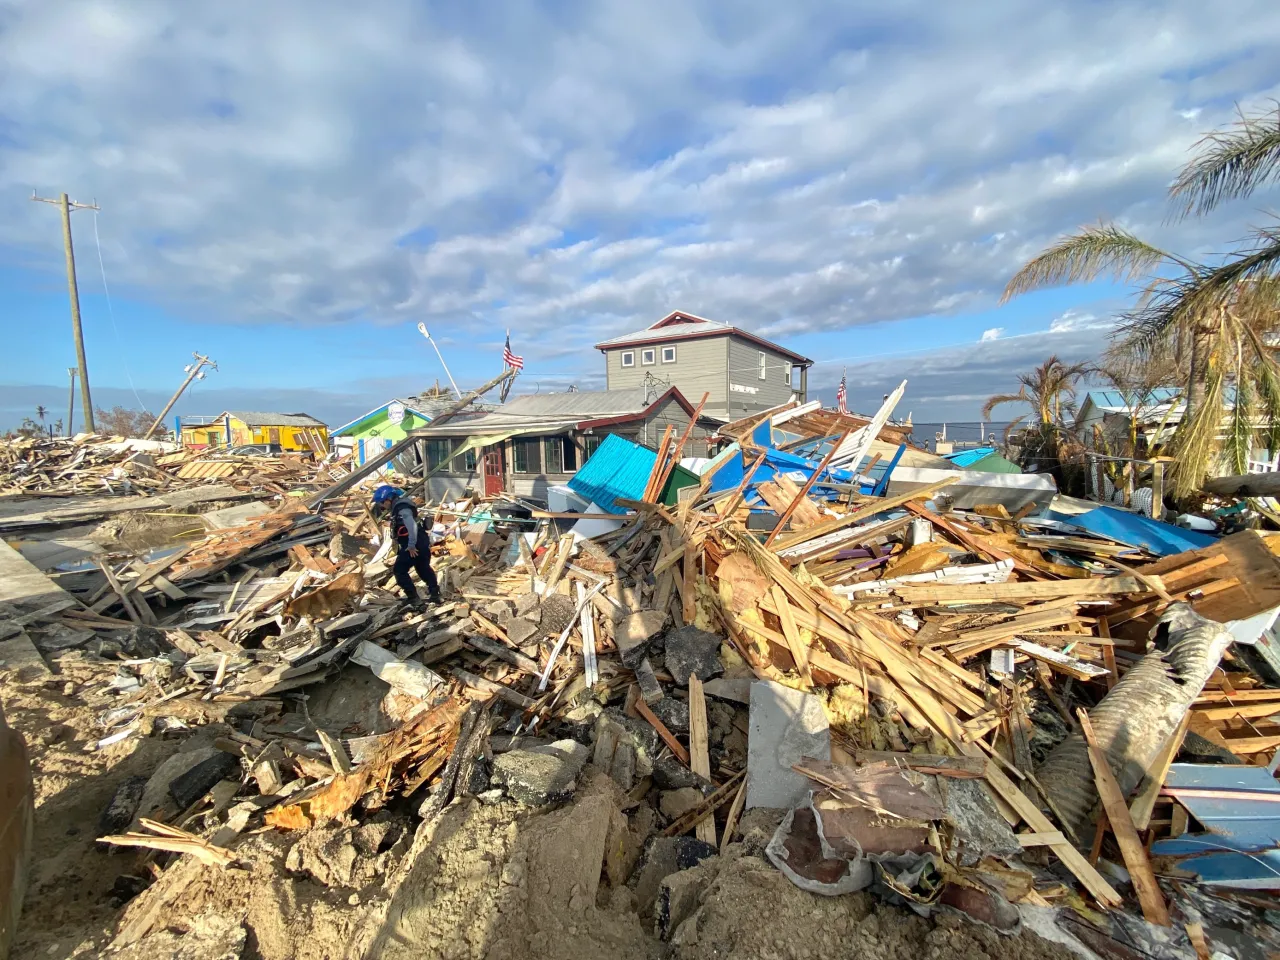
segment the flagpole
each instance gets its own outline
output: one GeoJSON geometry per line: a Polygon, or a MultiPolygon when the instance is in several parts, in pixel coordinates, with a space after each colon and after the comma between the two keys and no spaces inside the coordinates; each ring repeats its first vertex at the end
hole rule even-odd
{"type": "Polygon", "coordinates": [[[460,399],[462,395],[458,388],[446,363],[437,345],[429,333],[424,323],[420,322],[417,325],[418,330],[428,341],[433,346],[451,384],[456,396],[460,399]]]}

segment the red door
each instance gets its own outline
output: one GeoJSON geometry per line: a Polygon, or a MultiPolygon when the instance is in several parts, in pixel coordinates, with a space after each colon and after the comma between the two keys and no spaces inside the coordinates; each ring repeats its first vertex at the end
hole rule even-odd
{"type": "Polygon", "coordinates": [[[486,451],[482,460],[485,496],[495,496],[503,492],[504,488],[502,449],[499,447],[486,451]]]}

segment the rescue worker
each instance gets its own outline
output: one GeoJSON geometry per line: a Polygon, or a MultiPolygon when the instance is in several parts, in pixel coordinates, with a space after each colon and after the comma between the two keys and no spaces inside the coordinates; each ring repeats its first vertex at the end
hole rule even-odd
{"type": "Polygon", "coordinates": [[[411,603],[419,601],[418,591],[410,575],[410,568],[415,569],[428,589],[430,602],[436,604],[441,602],[438,582],[430,563],[430,536],[419,520],[416,504],[400,490],[390,485],[382,485],[375,490],[372,498],[375,514],[387,515],[389,522],[389,534],[395,543],[396,553],[393,570],[395,580],[411,603]]]}

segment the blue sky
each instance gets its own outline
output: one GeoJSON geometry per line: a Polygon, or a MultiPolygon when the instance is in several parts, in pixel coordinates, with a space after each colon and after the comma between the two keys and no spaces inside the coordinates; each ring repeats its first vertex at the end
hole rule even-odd
{"type": "Polygon", "coordinates": [[[332,0],[207,4],[82,0],[74,9],[46,0],[0,0],[0,428],[13,426],[39,404],[65,412],[66,369],[73,361],[57,209],[28,198],[66,191],[103,209],[73,216],[91,380],[98,404],[160,407],[197,349],[220,363],[177,409],[209,415],[227,407],[308,411],[335,424],[444,376],[415,323],[429,325],[460,383],[475,384],[497,373],[504,330],[527,362],[519,390],[599,386],[602,362],[589,345],[682,310],[738,324],[819,360],[809,384],[829,402],[846,367],[853,407],[867,409],[904,376],[916,420],[972,420],[986,395],[1012,389],[1012,375],[1056,352],[1070,360],[1097,355],[1129,291],[1109,283],[1047,292],[998,306],[1000,288],[1021,263],[1065,231],[1107,217],[1178,251],[1211,257],[1265,217],[1266,196],[1200,221],[1168,222],[1162,193],[1199,135],[1230,120],[1235,102],[1256,107],[1280,95],[1280,14],[1271,1],[1243,0],[1225,17],[1201,3],[991,1],[981,5],[649,2],[443,4],[379,0],[355,7],[332,0]]]}

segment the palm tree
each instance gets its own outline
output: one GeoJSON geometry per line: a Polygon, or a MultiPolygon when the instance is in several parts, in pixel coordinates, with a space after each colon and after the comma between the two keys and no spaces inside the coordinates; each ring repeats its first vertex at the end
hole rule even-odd
{"type": "MultiPolygon", "coordinates": [[[[981,416],[985,421],[996,407],[1009,403],[1024,403],[1030,406],[1040,428],[1063,426],[1062,414],[1065,396],[1068,412],[1076,395],[1075,384],[1089,373],[1089,365],[1082,363],[1067,365],[1055,355],[1050,357],[1032,372],[1016,375],[1020,385],[1017,394],[1001,394],[990,397],[982,407],[981,416]]],[[[1010,423],[1005,433],[1010,432],[1028,418],[1029,414],[1023,414],[1010,423]]]]}
{"type": "MultiPolygon", "coordinates": [[[[1174,357],[1185,373],[1185,411],[1172,444],[1180,462],[1173,476],[1173,494],[1183,497],[1196,489],[1218,455],[1225,453],[1233,470],[1244,473],[1259,424],[1264,424],[1269,448],[1280,446],[1280,369],[1273,356],[1271,338],[1280,328],[1280,230],[1258,229],[1252,234],[1251,243],[1228,255],[1216,267],[1161,250],[1114,224],[1098,224],[1059,240],[1020,269],[1007,285],[1001,302],[1028,291],[1065,284],[1092,281],[1107,275],[1126,282],[1146,281],[1133,310],[1122,315],[1115,335],[1119,348],[1142,360],[1161,354],[1174,357]],[[1223,439],[1222,410],[1231,407],[1223,439]]],[[[1203,214],[1228,199],[1247,196],[1263,184],[1280,178],[1280,105],[1274,112],[1241,118],[1229,131],[1210,133],[1198,143],[1200,151],[1173,183],[1170,196],[1181,205],[1180,215],[1203,214]]]]}
{"type": "Polygon", "coordinates": [[[35,410],[38,421],[43,425],[48,413],[47,409],[42,405],[38,405],[35,410]]]}

